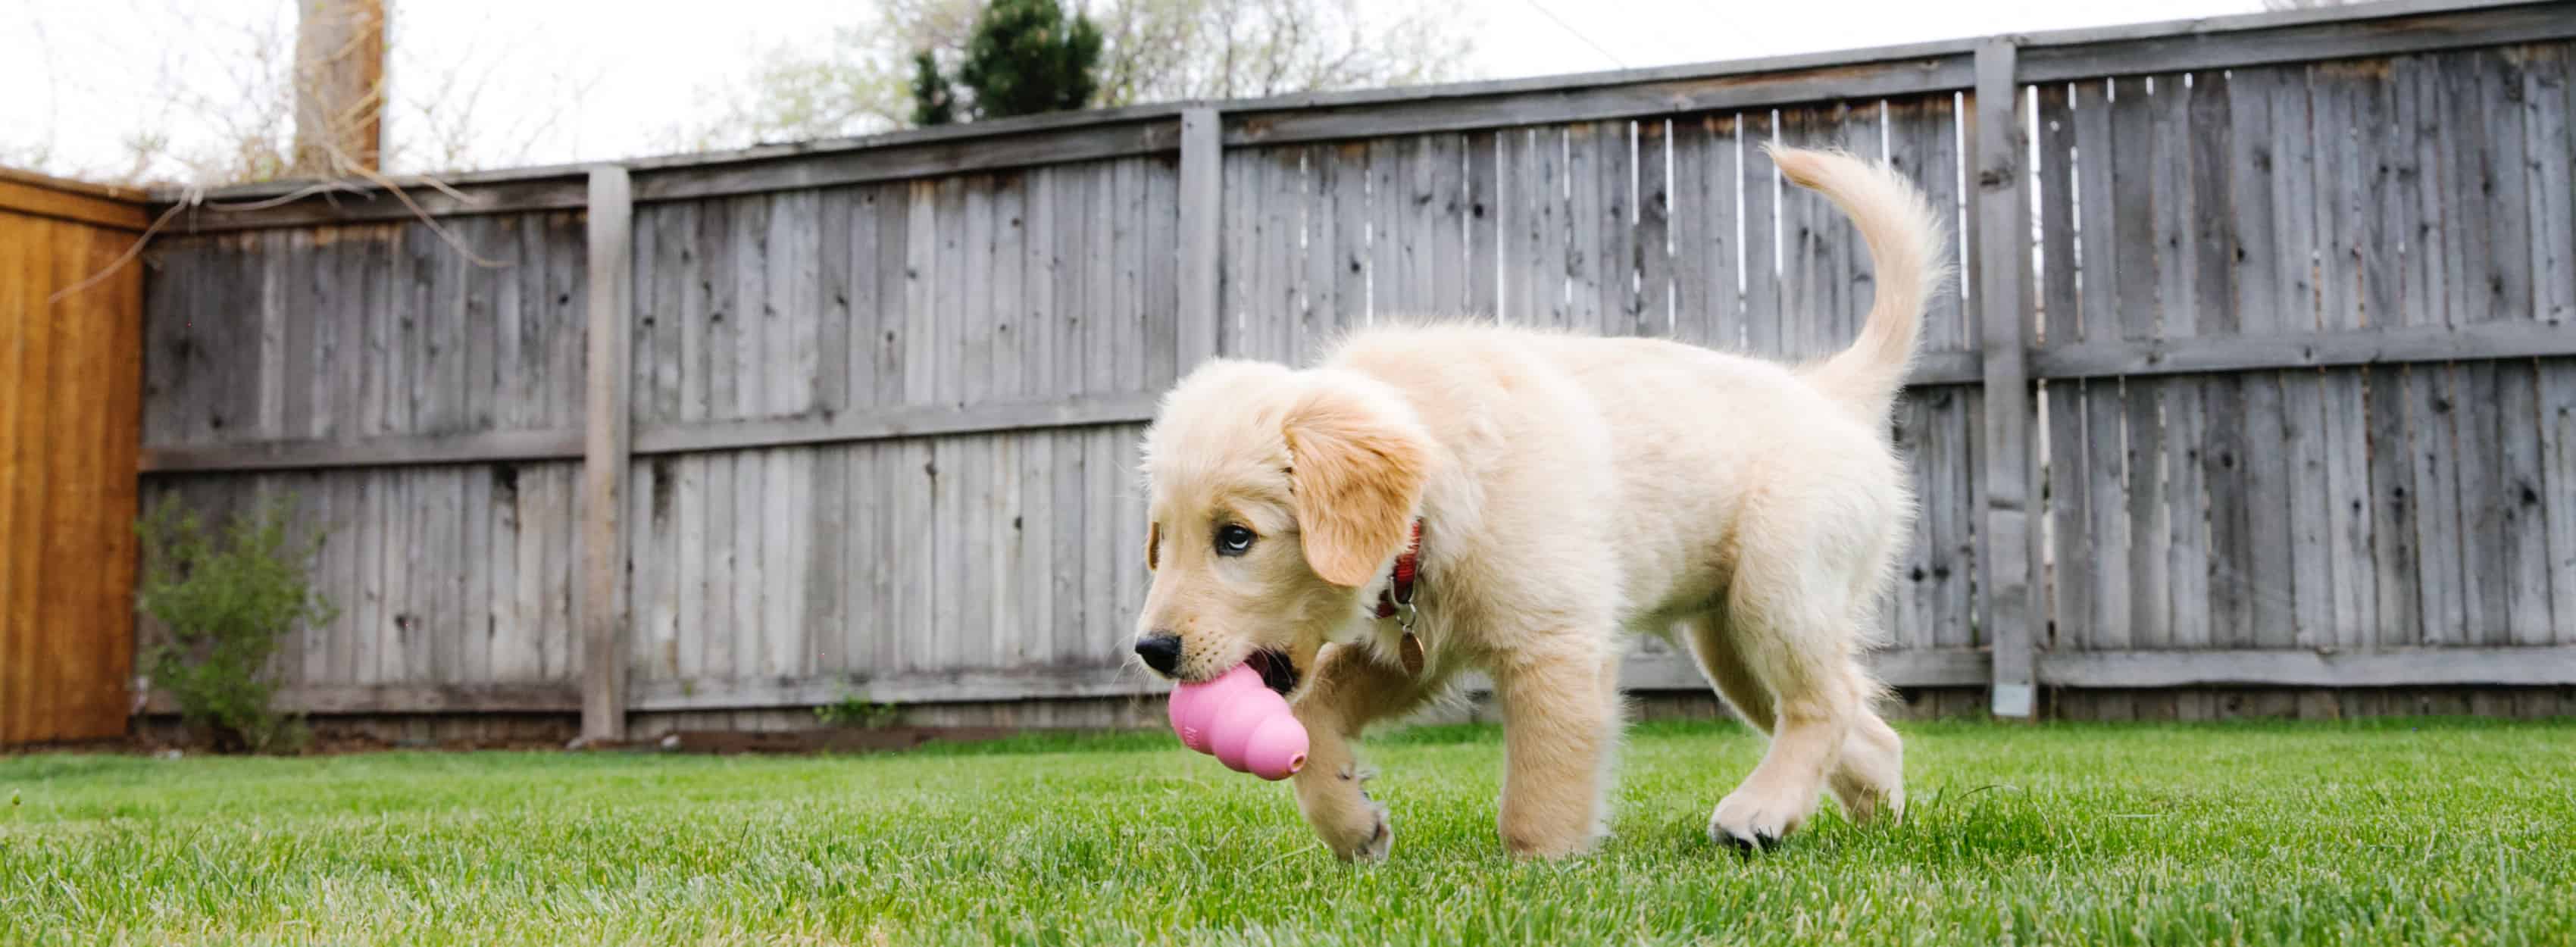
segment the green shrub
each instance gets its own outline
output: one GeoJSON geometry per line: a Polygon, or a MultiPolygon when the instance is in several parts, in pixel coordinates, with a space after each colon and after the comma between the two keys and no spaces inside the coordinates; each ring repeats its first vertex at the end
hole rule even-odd
{"type": "Polygon", "coordinates": [[[876,729],[892,725],[900,716],[900,708],[890,704],[870,702],[853,697],[834,703],[813,708],[817,718],[827,725],[848,727],[853,726],[869,729],[876,729]]]}
{"type": "Polygon", "coordinates": [[[218,746],[262,752],[292,751],[306,736],[301,720],[272,708],[275,685],[265,669],[283,638],[300,624],[329,622],[337,614],[334,606],[314,590],[305,566],[321,540],[292,537],[283,507],[271,502],[232,517],[219,528],[208,528],[195,512],[164,496],[136,525],[144,550],[144,575],[138,594],[139,610],[165,627],[169,636],[146,652],[144,663],[152,685],[173,695],[187,724],[211,729],[218,746]]]}

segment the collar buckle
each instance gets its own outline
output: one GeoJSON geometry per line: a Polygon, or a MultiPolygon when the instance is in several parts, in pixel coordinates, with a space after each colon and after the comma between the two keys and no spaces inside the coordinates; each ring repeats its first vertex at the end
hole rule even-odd
{"type": "Polygon", "coordinates": [[[1419,566],[1422,526],[1420,519],[1415,519],[1410,525],[1410,538],[1407,548],[1396,558],[1387,588],[1382,591],[1374,613],[1377,619],[1398,618],[1402,629],[1409,633],[1415,625],[1417,614],[1414,602],[1419,566]]]}

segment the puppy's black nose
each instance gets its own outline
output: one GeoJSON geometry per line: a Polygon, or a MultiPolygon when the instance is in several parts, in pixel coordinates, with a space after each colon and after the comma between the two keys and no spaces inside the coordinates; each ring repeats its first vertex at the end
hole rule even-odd
{"type": "Polygon", "coordinates": [[[1157,631],[1141,637],[1137,640],[1134,650],[1149,667],[1165,675],[1171,675],[1179,664],[1182,652],[1182,640],[1176,635],[1169,632],[1157,631]]]}

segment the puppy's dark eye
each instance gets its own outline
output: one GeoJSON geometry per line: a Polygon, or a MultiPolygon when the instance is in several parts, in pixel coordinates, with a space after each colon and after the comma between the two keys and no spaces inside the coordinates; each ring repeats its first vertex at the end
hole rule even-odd
{"type": "Polygon", "coordinates": [[[1258,537],[1253,531],[1240,525],[1229,524],[1220,528],[1215,535],[1218,554],[1230,556],[1242,555],[1250,549],[1258,537]]]}

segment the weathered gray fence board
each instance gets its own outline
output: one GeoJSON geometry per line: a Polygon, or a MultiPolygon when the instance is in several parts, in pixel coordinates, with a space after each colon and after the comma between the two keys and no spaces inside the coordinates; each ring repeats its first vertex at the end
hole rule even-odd
{"type": "MultiPolygon", "coordinates": [[[[1482,231],[1472,196],[1476,171],[1472,163],[1473,141],[1485,137],[1481,134],[1430,136],[1416,168],[1416,226],[1429,231],[1417,246],[1416,269],[1427,272],[1428,294],[1415,309],[1427,313],[1476,313],[1471,289],[1481,271],[1490,283],[1490,271],[1478,270],[1469,251],[1469,233],[1482,231]]],[[[1662,154],[1659,143],[1652,153],[1662,154]]]]}
{"type": "Polygon", "coordinates": [[[1716,345],[1713,311],[1722,303],[1731,304],[1736,290],[1733,272],[1735,202],[1730,188],[1720,202],[1711,187],[1718,148],[1733,146],[1717,132],[1722,120],[1731,125],[1731,117],[1701,116],[1672,119],[1667,136],[1671,174],[1666,193],[1666,216],[1673,257],[1668,267],[1673,306],[1668,335],[1693,344],[1716,345]]]}
{"type": "Polygon", "coordinates": [[[1776,170],[1758,151],[1758,143],[1773,139],[1780,129],[1770,113],[1750,111],[1738,114],[1739,159],[1736,164],[1744,263],[1742,300],[1738,311],[1743,320],[1742,348],[1749,353],[1782,352],[1780,314],[1784,301],[1778,263],[1780,234],[1776,212],[1779,187],[1776,170]]]}
{"type": "Polygon", "coordinates": [[[1413,290],[1405,259],[1407,245],[1412,236],[1407,229],[1408,205],[1406,165],[1410,153],[1419,149],[1417,137],[1374,138],[1365,147],[1367,175],[1368,283],[1368,313],[1371,320],[1389,319],[1411,310],[1413,290]]]}
{"type": "MultiPolygon", "coordinates": [[[[2166,95],[2181,91],[2181,76],[2168,74],[2141,79],[2122,79],[2114,85],[2124,96],[2114,104],[2114,129],[2120,143],[2113,162],[2115,200],[2135,210],[2118,221],[2118,338],[2149,339],[2159,335],[2163,281],[2157,263],[2167,245],[2178,247],[2179,216],[2155,210],[2178,196],[2171,186],[2171,164],[2181,143],[2171,140],[2173,105],[2166,95]]],[[[2167,458],[2163,421],[2166,384],[2158,380],[2123,379],[2118,387],[2124,401],[2120,425],[2124,433],[2124,508],[2120,511],[2118,537],[2125,574],[2111,583],[2125,600],[2125,613],[2105,618],[2099,631],[2118,633],[2100,641],[2135,648],[2164,635],[2169,625],[2169,556],[2163,544],[2167,458]]]]}
{"type": "MultiPolygon", "coordinates": [[[[1974,512],[1963,500],[1980,495],[1977,437],[1982,427],[1982,400],[1970,384],[1951,389],[1918,388],[1905,396],[1925,420],[1917,470],[1917,495],[1927,501],[1918,532],[1924,545],[1914,554],[1922,559],[1923,619],[1931,624],[1926,644],[1942,648],[1971,648],[1987,642],[1977,620],[1970,587],[1977,570],[1974,512]]],[[[1889,102],[1890,157],[1901,169],[1913,162],[1916,178],[1935,208],[1955,222],[1966,205],[1960,184],[1962,158],[1957,105],[1950,95],[1937,95],[1914,100],[1889,102]]],[[[1979,334],[1960,293],[1962,266],[1927,308],[1923,347],[1934,358],[1947,353],[1973,353],[1979,334]]],[[[1861,316],[1863,303],[1853,299],[1849,319],[1861,316]]],[[[1953,232],[1953,259],[1965,241],[1953,232]]],[[[1934,359],[1926,358],[1920,368],[1931,368],[1934,359]]]]}
{"type": "MultiPolygon", "coordinates": [[[[2447,163],[2446,265],[2457,278],[2450,282],[2449,314],[2454,325],[2496,322],[2504,291],[2504,277],[2493,263],[2499,243],[2512,239],[2496,231],[2521,223],[2519,213],[2510,222],[2493,218],[2498,192],[2510,186],[2506,168],[2497,167],[2498,137],[2512,127],[2487,112],[2492,107],[2485,93],[2496,64],[2484,52],[2441,55],[2442,143],[2447,163]]],[[[2453,410],[2448,413],[2455,445],[2446,460],[2454,475],[2460,521],[2461,641],[2488,644],[2502,639],[2506,626],[2503,602],[2504,536],[2494,514],[2492,466],[2499,450],[2491,412],[2477,409],[2491,404],[2496,390],[2493,365],[2463,365],[2452,368],[2453,410]]]]}
{"type": "MultiPolygon", "coordinates": [[[[2327,371],[2319,378],[2320,412],[2316,437],[2323,453],[2320,487],[2314,484],[2325,547],[2323,614],[2309,638],[2328,647],[2360,647],[2377,619],[2370,611],[2377,598],[2369,567],[2371,538],[2369,534],[2365,384],[2363,371],[2327,371]]],[[[2356,122],[2362,88],[2346,71],[2324,64],[2306,69],[2314,165],[2317,325],[2322,329],[2344,329],[2367,324],[2359,305],[2360,281],[2357,264],[2370,249],[2359,240],[2360,207],[2366,195],[2359,180],[2365,154],[2357,138],[2362,128],[2356,122]]]]}
{"type": "MultiPolygon", "coordinates": [[[[2242,610],[2236,641],[2251,647],[2289,647],[2295,642],[2293,534],[2284,380],[2280,373],[2253,373],[2236,381],[2243,409],[2242,448],[2235,454],[2235,482],[2211,488],[2242,501],[2239,542],[2226,548],[2221,567],[2242,610]]],[[[2253,336],[2298,330],[2281,307],[2286,292],[2283,260],[2294,240],[2284,238],[2274,194],[2280,183],[2273,172],[2280,158],[2275,128],[2291,119],[2274,115],[2275,88],[2286,79],[2278,69],[2233,70],[2229,77],[2229,137],[2230,215],[2237,259],[2233,267],[2231,303],[2240,331],[2253,336]]]]}
{"type": "MultiPolygon", "coordinates": [[[[2566,44],[2524,48],[2522,101],[2525,129],[2524,147],[2529,169],[2526,213],[2531,226],[2530,271],[2534,276],[2533,320],[2565,330],[2576,325],[2576,280],[2547,278],[2576,269],[2576,170],[2576,60],[2566,44]]],[[[2545,360],[2535,364],[2537,454],[2532,463],[2543,502],[2536,514],[2525,504],[2523,513],[2543,519],[2549,561],[2551,641],[2576,640],[2576,505],[2563,500],[2576,493],[2576,395],[2576,365],[2567,360],[2545,360]]]]}
{"type": "Polygon", "coordinates": [[[1527,263],[1537,245],[1540,219],[1546,214],[1537,198],[1541,192],[1534,179],[1538,152],[1535,129],[1509,128],[1496,131],[1497,143],[1496,175],[1498,192],[1502,195],[1500,212],[1496,216],[1499,284],[1497,322],[1505,324],[1534,324],[1535,274],[1527,263]]]}
{"type": "Polygon", "coordinates": [[[1533,143],[1532,180],[1534,199],[1542,212],[1533,218],[1536,242],[1529,257],[1521,264],[1531,268],[1531,323],[1557,329],[1575,325],[1578,260],[1574,232],[1590,223],[1573,218],[1573,202],[1578,179],[1575,165],[1583,151],[1571,126],[1536,128],[1533,143]]]}
{"type": "MultiPolygon", "coordinates": [[[[2080,334],[2087,341],[2123,338],[2138,304],[2142,270],[2152,265],[2153,250],[2138,227],[2152,218],[2140,212],[2154,203],[2140,162],[2147,158],[2145,80],[2131,78],[2110,81],[2088,80],[2077,84],[2076,194],[2081,205],[2079,238],[2080,334]]],[[[2089,380],[2074,388],[2065,425],[2081,427],[2080,449],[2066,460],[2083,471],[2075,483],[2082,518],[2069,523],[2086,541],[2079,560],[2088,570],[2071,578],[2088,589],[2083,610],[2059,615],[2060,629],[2080,634],[2095,647],[2122,648],[2129,646],[2129,559],[2140,552],[2130,537],[2129,453],[2126,403],[2141,392],[2128,392],[2120,379],[2089,380]]]]}
{"type": "MultiPolygon", "coordinates": [[[[2124,423],[2133,438],[2129,530],[2138,547],[2131,552],[2129,639],[2137,647],[2174,647],[2178,625],[2197,624],[2202,618],[2197,603],[2204,595],[2193,581],[2202,564],[2178,555],[2176,517],[2198,518],[2195,385],[2126,377],[2121,384],[2140,394],[2132,398],[2124,423]],[[2188,588],[2188,606],[2177,606],[2177,588],[2188,588]]],[[[2150,193],[2146,225],[2133,232],[2134,238],[2149,245],[2132,251],[2133,264],[2123,267],[2122,339],[2155,339],[2192,333],[2192,256],[2183,250],[2192,238],[2194,204],[2189,185],[2191,81],[2186,73],[2160,73],[2147,80],[2144,122],[2127,125],[2147,136],[2143,153],[2122,152],[2122,173],[2150,193]]],[[[2143,717],[2170,718],[2176,713],[2171,700],[2160,695],[2140,695],[2134,710],[2143,717]]]]}
{"type": "Polygon", "coordinates": [[[1349,328],[1365,324],[1369,315],[1365,293],[1365,235],[1359,225],[1366,202],[1364,172],[1357,162],[1365,152],[1354,146],[1319,145],[1306,148],[1303,173],[1285,156],[1267,169],[1268,190],[1252,192],[1266,237],[1281,249],[1296,248],[1300,228],[1292,226],[1287,197],[1303,186],[1306,196],[1302,229],[1307,267],[1294,265],[1300,255],[1292,250],[1248,268],[1258,271],[1256,297],[1263,306],[1276,305],[1285,294],[1295,292],[1300,300],[1293,319],[1278,319],[1276,351],[1294,365],[1319,361],[1333,341],[1349,328]]]}
{"type": "MultiPolygon", "coordinates": [[[[1767,314],[1776,322],[1773,348],[1754,350],[1758,353],[1797,361],[1821,355],[1819,316],[1830,304],[1829,285],[1821,277],[1830,264],[1824,258],[1828,244],[1821,232],[1832,211],[1819,194],[1778,179],[1775,170],[1765,168],[1774,174],[1773,229],[1778,265],[1778,300],[1775,312],[1767,314]]],[[[1780,108],[1776,133],[1780,143],[1801,146],[1828,145],[1831,137],[1830,109],[1825,107],[1780,108]]]]}

